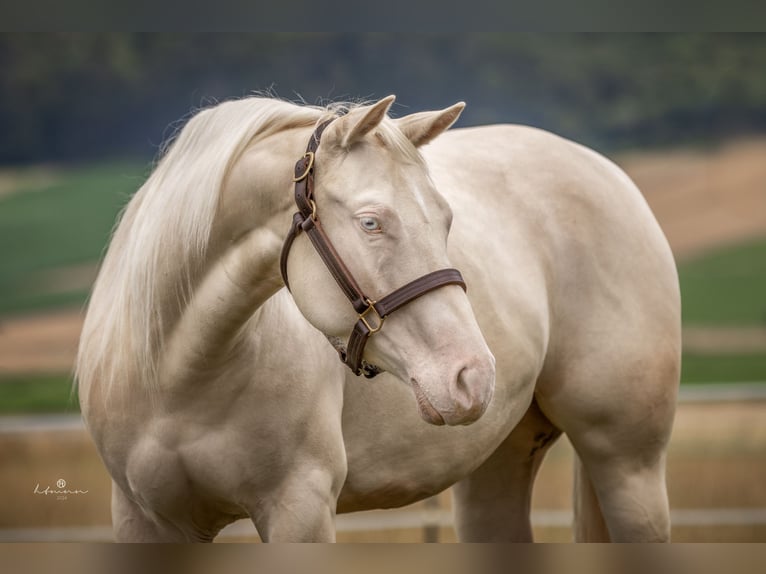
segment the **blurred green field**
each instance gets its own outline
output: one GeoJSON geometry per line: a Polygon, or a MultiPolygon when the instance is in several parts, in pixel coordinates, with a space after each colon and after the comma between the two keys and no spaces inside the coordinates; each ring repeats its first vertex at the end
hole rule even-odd
{"type": "Polygon", "coordinates": [[[0,415],[23,413],[33,414],[48,413],[79,413],[79,404],[76,394],[72,391],[72,378],[64,375],[19,375],[0,378],[0,415]]]}
{"type": "MultiPolygon", "coordinates": [[[[680,263],[678,267],[682,299],[682,320],[684,326],[766,327],[766,237],[757,240],[717,249],[702,256],[680,263]]],[[[682,383],[702,383],[736,381],[766,381],[766,353],[724,353],[706,354],[684,351],[682,370],[682,383]]]]}
{"type": "Polygon", "coordinates": [[[719,249],[690,261],[682,262],[679,267],[683,307],[683,321],[685,325],[697,324],[716,325],[757,325],[766,326],[766,237],[755,241],[719,249]]]}
{"type": "Polygon", "coordinates": [[[755,382],[766,381],[766,354],[712,354],[706,355],[689,352],[685,352],[683,356],[681,383],[714,383],[737,382],[755,382]]]}
{"type": "Polygon", "coordinates": [[[22,179],[18,190],[0,196],[0,316],[17,314],[65,306],[79,306],[85,301],[88,289],[82,287],[71,290],[59,290],[49,281],[50,273],[78,264],[98,261],[106,243],[119,211],[144,180],[146,165],[135,162],[122,161],[63,170],[50,184],[40,187],[26,188],[22,179]]]}
{"type": "MultiPolygon", "coordinates": [[[[105,246],[119,211],[143,181],[148,168],[143,162],[120,161],[60,171],[54,181],[39,187],[24,187],[23,181],[18,191],[0,195],[0,318],[67,307],[80,307],[87,300],[88,283],[68,287],[54,284],[52,273],[84,264],[96,265],[105,246]]],[[[679,264],[683,306],[683,325],[766,326],[766,238],[727,247],[679,264]]],[[[0,374],[0,413],[77,411],[77,402],[70,399],[71,379],[70,375],[5,375],[0,374]]],[[[704,354],[685,352],[681,382],[693,383],[766,380],[766,353],[746,354],[704,354]]]]}

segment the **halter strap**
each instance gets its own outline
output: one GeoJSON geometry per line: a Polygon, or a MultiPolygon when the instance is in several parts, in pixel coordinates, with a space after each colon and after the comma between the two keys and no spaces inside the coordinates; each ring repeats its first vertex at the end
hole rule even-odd
{"type": "Polygon", "coordinates": [[[315,153],[319,146],[322,133],[334,118],[321,123],[314,131],[307,145],[306,154],[295,163],[295,201],[298,208],[283,246],[280,259],[280,271],[285,284],[289,290],[287,262],[291,247],[295,239],[301,232],[305,232],[331,274],[359,316],[350,335],[347,349],[340,341],[332,342],[339,354],[341,360],[357,375],[363,374],[370,379],[380,373],[381,369],[366,362],[363,358],[364,349],[370,336],[380,330],[386,317],[410,302],[431,291],[447,285],[459,285],[466,291],[466,285],[459,271],[455,269],[443,269],[429,273],[397,289],[376,302],[366,296],[334,247],[320,222],[313,194],[315,153]]]}
{"type": "MultiPolygon", "coordinates": [[[[367,341],[371,335],[380,330],[384,319],[398,309],[425,294],[438,288],[448,285],[458,285],[466,291],[466,285],[459,271],[455,269],[443,269],[425,275],[397,289],[377,302],[370,302],[369,307],[365,312],[375,311],[378,317],[378,324],[371,329],[368,321],[365,316],[360,316],[352,331],[348,344],[347,357],[341,356],[341,360],[354,370],[354,366],[360,366],[364,363],[362,355],[367,341]]],[[[377,371],[368,375],[368,370],[363,368],[365,375],[371,378],[381,371],[378,367],[370,366],[377,371]]]]}

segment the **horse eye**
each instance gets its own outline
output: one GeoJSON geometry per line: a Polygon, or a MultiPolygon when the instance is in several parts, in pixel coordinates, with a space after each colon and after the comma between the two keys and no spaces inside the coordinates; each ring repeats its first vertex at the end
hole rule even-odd
{"type": "Polygon", "coordinates": [[[380,222],[376,219],[372,217],[362,217],[360,221],[361,226],[365,231],[372,232],[380,231],[381,227],[380,222]]]}

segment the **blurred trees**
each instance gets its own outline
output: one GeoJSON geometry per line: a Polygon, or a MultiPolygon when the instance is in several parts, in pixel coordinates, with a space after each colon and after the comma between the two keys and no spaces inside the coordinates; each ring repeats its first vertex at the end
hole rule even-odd
{"type": "Polygon", "coordinates": [[[273,89],[281,97],[315,103],[340,99],[375,98],[396,92],[395,115],[448,105],[460,99],[469,103],[460,125],[500,122],[529,123],[601,148],[656,145],[708,141],[734,133],[766,130],[766,34],[443,34],[190,34],[100,33],[20,34],[4,33],[0,35],[0,163],[82,159],[115,155],[152,155],[181,119],[193,110],[221,99],[244,96],[256,90],[273,89]]]}

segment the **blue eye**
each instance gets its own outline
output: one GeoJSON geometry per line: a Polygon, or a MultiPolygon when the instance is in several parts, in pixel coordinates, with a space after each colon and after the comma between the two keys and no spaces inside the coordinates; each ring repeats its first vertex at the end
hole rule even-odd
{"type": "Polygon", "coordinates": [[[360,224],[363,229],[368,232],[376,232],[381,230],[381,226],[379,221],[375,217],[365,216],[360,219],[360,224]]]}

